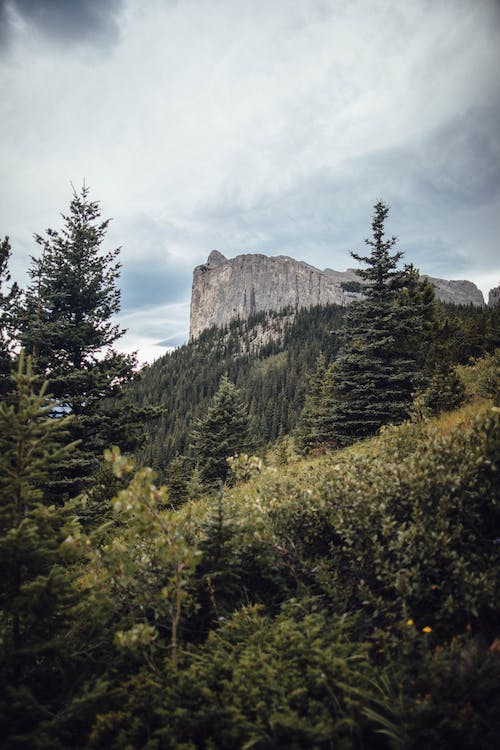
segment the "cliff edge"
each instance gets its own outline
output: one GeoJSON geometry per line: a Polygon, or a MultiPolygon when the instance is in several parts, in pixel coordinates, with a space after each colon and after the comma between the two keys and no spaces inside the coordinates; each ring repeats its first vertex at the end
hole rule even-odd
{"type": "MultiPolygon", "coordinates": [[[[353,270],[341,272],[330,269],[320,270],[308,264],[286,256],[267,256],[263,254],[242,254],[230,260],[216,250],[210,253],[207,262],[194,268],[190,315],[190,339],[196,339],[203,330],[212,326],[222,327],[235,318],[246,319],[258,312],[291,307],[295,309],[323,304],[347,305],[360,296],[360,279],[353,270]]],[[[481,291],[471,281],[451,281],[428,277],[435,287],[437,297],[444,301],[459,304],[485,305],[481,291]]]]}

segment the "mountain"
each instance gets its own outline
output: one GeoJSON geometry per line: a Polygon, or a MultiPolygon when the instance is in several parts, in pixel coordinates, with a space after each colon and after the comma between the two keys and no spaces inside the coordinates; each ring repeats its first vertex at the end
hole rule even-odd
{"type": "Polygon", "coordinates": [[[488,307],[494,307],[500,304],[500,284],[496,287],[492,288],[489,292],[488,307]]]}
{"type": "MultiPolygon", "coordinates": [[[[263,254],[242,254],[230,260],[214,249],[210,254],[206,263],[196,267],[193,274],[190,321],[190,340],[196,339],[204,329],[214,326],[221,327],[235,319],[246,320],[259,312],[289,308],[294,310],[328,304],[345,306],[360,296],[362,289],[359,276],[352,270],[341,272],[330,269],[320,270],[304,262],[285,256],[267,256],[263,254]]],[[[446,280],[428,277],[435,287],[437,298],[443,302],[464,305],[484,306],[483,294],[472,282],[463,280],[446,280]]]]}

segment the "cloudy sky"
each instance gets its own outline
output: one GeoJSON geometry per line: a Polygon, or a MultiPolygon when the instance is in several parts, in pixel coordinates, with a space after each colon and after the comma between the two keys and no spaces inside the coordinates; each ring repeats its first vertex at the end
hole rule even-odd
{"type": "Polygon", "coordinates": [[[114,217],[108,234],[109,246],[122,246],[122,324],[129,329],[121,350],[138,348],[141,361],[161,355],[160,341],[176,345],[187,340],[192,271],[214,248],[231,257],[246,251],[288,255],[322,268],[344,269],[353,265],[349,250],[360,251],[369,232],[373,203],[380,197],[392,207],[388,231],[397,235],[406,260],[432,276],[471,279],[485,292],[500,281],[500,2],[494,0],[185,0],[0,0],[0,235],[11,236],[13,275],[24,283],[30,256],[38,252],[31,235],[60,225],[60,215],[69,205],[72,183],[78,187],[85,179],[105,218],[114,217]]]}

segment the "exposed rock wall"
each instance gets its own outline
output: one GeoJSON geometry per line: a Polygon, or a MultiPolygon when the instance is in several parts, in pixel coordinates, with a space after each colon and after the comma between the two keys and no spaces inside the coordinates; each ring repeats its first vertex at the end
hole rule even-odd
{"type": "Polygon", "coordinates": [[[491,307],[496,307],[500,302],[500,285],[493,288],[489,291],[488,306],[491,307]]]}
{"type": "MultiPolygon", "coordinates": [[[[291,307],[295,309],[330,303],[345,305],[360,297],[359,292],[349,290],[349,282],[360,282],[359,277],[351,270],[340,272],[329,269],[319,270],[308,264],[285,256],[272,257],[261,254],[247,254],[228,259],[216,250],[209,254],[207,262],[195,268],[193,276],[190,323],[190,338],[194,340],[204,329],[215,325],[219,327],[227,324],[234,318],[246,319],[257,312],[291,307]],[[343,288],[342,284],[347,284],[347,289],[343,288]]],[[[438,298],[458,304],[484,305],[482,293],[469,281],[447,281],[428,277],[435,286],[438,298]]]]}
{"type": "Polygon", "coordinates": [[[477,306],[482,306],[485,304],[483,294],[474,283],[466,280],[447,280],[426,276],[435,288],[436,297],[443,302],[459,305],[466,305],[471,304],[477,306]]]}

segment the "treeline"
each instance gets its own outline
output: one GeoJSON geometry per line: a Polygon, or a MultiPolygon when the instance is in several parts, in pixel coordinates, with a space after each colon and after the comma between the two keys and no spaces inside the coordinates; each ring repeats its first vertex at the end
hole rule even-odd
{"type": "Polygon", "coordinates": [[[275,326],[280,317],[287,320],[289,312],[263,314],[248,321],[235,320],[229,327],[208,329],[195,341],[181,347],[159,359],[144,371],[129,393],[130,402],[138,407],[161,406],[162,415],[146,424],[147,441],[137,453],[141,462],[163,472],[176,455],[189,453],[190,431],[195,419],[203,413],[218,389],[223,375],[238,387],[248,408],[256,445],[263,446],[292,431],[304,401],[307,373],[313,368],[318,352],[323,349],[331,358],[335,355],[337,344],[335,333],[341,325],[344,310],[336,305],[299,311],[293,322],[287,322],[278,338],[252,351],[250,345],[257,327],[275,326]]]}
{"type": "MultiPolygon", "coordinates": [[[[160,358],[142,372],[140,379],[132,384],[128,397],[135,407],[160,406],[161,414],[145,423],[146,439],[136,454],[140,463],[154,467],[165,479],[169,465],[176,456],[190,456],[191,430],[195,420],[206,411],[224,376],[237,386],[248,409],[256,451],[294,432],[312,384],[319,356],[322,354],[327,365],[334,361],[341,343],[339,335],[347,310],[334,304],[299,310],[292,321],[288,321],[275,341],[264,345],[256,351],[249,350],[255,328],[262,325],[272,327],[280,313],[261,314],[257,320],[233,321],[230,327],[205,330],[199,338],[160,358]]],[[[436,302],[434,330],[436,345],[439,339],[446,352],[446,363],[462,364],[491,352],[500,344],[500,308],[449,305],[436,302]]],[[[282,315],[285,320],[290,311],[283,311],[282,315]]]]}

